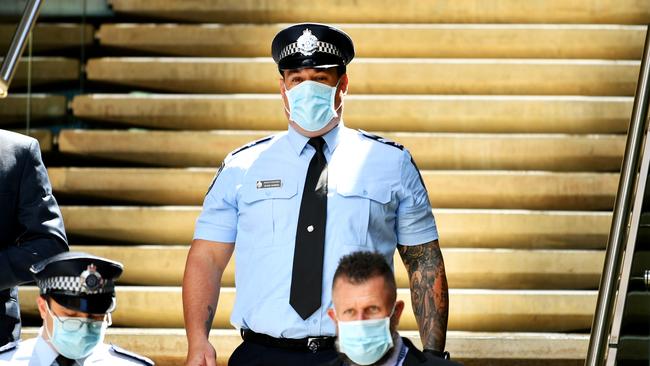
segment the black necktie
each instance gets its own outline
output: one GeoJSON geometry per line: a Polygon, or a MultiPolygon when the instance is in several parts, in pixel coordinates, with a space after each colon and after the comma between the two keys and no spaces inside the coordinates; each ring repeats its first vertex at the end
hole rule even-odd
{"type": "Polygon", "coordinates": [[[315,148],[316,152],[310,162],[307,173],[301,203],[298,221],[294,254],[290,298],[290,304],[302,318],[306,319],[321,306],[322,278],[327,206],[327,163],[323,150],[325,142],[322,137],[310,138],[308,143],[315,148]]]}
{"type": "Polygon", "coordinates": [[[60,366],[71,366],[75,365],[75,361],[71,359],[69,359],[61,355],[59,355],[56,359],[57,364],[60,366]]]}

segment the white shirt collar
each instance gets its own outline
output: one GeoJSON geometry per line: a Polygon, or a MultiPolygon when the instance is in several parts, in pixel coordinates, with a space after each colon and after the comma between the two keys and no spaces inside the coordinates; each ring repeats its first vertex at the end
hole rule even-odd
{"type": "Polygon", "coordinates": [[[39,331],[39,335],[34,346],[31,360],[29,366],[50,366],[58,356],[58,354],[48,342],[44,339],[42,335],[45,330],[42,326],[39,331]]]}

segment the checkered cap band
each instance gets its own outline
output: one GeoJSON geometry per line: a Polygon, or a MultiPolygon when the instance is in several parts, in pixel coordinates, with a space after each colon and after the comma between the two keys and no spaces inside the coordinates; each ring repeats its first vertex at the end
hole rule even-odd
{"type": "Polygon", "coordinates": [[[42,280],[37,281],[37,284],[42,294],[47,293],[48,290],[57,290],[89,295],[108,293],[114,292],[114,286],[113,281],[105,281],[104,285],[90,291],[86,286],[83,286],[79,277],[67,276],[58,276],[56,277],[52,277],[42,280]]]}
{"type": "MultiPolygon", "coordinates": [[[[339,57],[343,58],[342,53],[338,49],[338,48],[331,44],[326,42],[318,41],[317,43],[317,47],[313,52],[319,52],[331,54],[339,57]]],[[[290,55],[301,52],[297,42],[293,42],[295,43],[290,44],[283,49],[279,56],[280,61],[281,60],[290,55]]]]}

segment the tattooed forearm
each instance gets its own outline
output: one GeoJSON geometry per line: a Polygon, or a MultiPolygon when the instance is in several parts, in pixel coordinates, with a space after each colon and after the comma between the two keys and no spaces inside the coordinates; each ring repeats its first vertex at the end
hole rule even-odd
{"type": "Polygon", "coordinates": [[[209,304],[207,308],[208,314],[207,318],[205,322],[206,333],[209,335],[213,320],[215,312],[214,313],[214,308],[210,305],[209,304]]]}
{"type": "Polygon", "coordinates": [[[410,285],[413,310],[418,324],[422,343],[425,348],[443,351],[445,346],[448,317],[448,288],[443,259],[437,240],[426,244],[411,246],[398,245],[398,250],[408,272],[410,285]]]}

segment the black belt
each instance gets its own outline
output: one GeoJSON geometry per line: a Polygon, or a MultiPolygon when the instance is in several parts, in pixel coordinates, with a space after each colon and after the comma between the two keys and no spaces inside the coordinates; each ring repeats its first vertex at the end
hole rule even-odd
{"type": "Polygon", "coordinates": [[[310,351],[314,353],[321,351],[330,350],[334,348],[336,338],[328,336],[314,337],[309,337],[300,339],[284,338],[277,338],[264,334],[257,333],[248,329],[241,329],[241,335],[244,341],[248,341],[266,346],[301,351],[310,351]]]}

